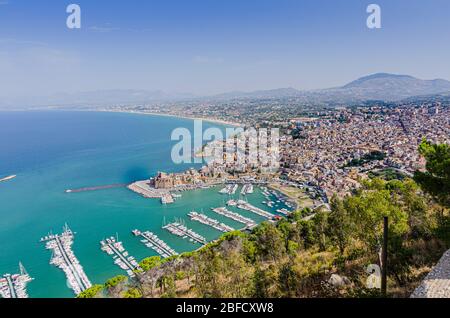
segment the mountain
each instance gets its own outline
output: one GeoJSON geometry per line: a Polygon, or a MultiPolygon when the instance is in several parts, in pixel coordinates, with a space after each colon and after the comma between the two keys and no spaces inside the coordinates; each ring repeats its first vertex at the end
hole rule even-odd
{"type": "Polygon", "coordinates": [[[268,98],[279,98],[293,96],[297,96],[301,94],[301,91],[293,88],[279,88],[277,89],[265,90],[261,90],[250,92],[242,92],[240,91],[230,92],[213,96],[214,98],[219,99],[227,99],[248,98],[255,98],[259,99],[268,98]]]}
{"type": "Polygon", "coordinates": [[[295,98],[299,104],[331,105],[354,104],[369,101],[398,101],[417,96],[430,96],[450,92],[450,82],[442,79],[424,80],[407,75],[400,75],[384,73],[377,73],[360,78],[340,87],[315,90],[303,91],[292,88],[284,88],[246,92],[237,91],[212,96],[198,97],[191,94],[175,93],[169,93],[158,90],[151,91],[145,90],[101,90],[68,94],[59,94],[44,97],[22,98],[11,100],[1,99],[0,107],[19,105],[24,107],[33,106],[108,106],[120,104],[138,104],[159,101],[176,101],[192,99],[201,100],[261,99],[295,98]]]}
{"type": "Polygon", "coordinates": [[[442,79],[428,80],[423,80],[407,75],[399,75],[383,73],[372,74],[358,79],[334,91],[336,94],[360,99],[394,101],[414,96],[436,94],[448,91],[450,91],[450,82],[442,79]]]}
{"type": "Polygon", "coordinates": [[[450,82],[442,79],[428,80],[423,80],[407,75],[400,75],[384,73],[378,73],[362,77],[343,86],[334,88],[306,91],[302,91],[291,88],[284,88],[271,90],[250,92],[238,92],[223,94],[214,96],[219,99],[244,98],[268,98],[295,97],[306,103],[326,104],[355,103],[369,100],[396,101],[415,96],[432,95],[450,91],[450,82]]]}

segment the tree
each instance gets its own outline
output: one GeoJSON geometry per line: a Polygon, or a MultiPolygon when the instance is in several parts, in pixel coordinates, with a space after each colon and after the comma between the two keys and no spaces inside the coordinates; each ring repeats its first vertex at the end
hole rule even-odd
{"type": "Polygon", "coordinates": [[[251,236],[251,238],[255,241],[258,254],[262,259],[270,259],[274,261],[283,255],[285,251],[285,246],[282,233],[278,230],[276,226],[268,222],[264,222],[255,228],[251,236]]]}
{"type": "Polygon", "coordinates": [[[430,194],[441,204],[450,208],[450,146],[446,144],[433,144],[425,140],[423,140],[419,147],[419,152],[426,160],[426,172],[416,171],[414,178],[418,184],[420,184],[423,189],[430,194]]]}
{"type": "Polygon", "coordinates": [[[356,195],[345,198],[343,202],[345,210],[349,213],[353,226],[352,231],[354,236],[358,238],[372,251],[377,253],[381,245],[383,229],[383,217],[388,216],[390,225],[389,227],[390,237],[404,235],[408,230],[408,215],[392,194],[390,190],[386,189],[386,182],[375,178],[373,182],[367,182],[364,188],[359,191],[356,195]]]}
{"type": "Polygon", "coordinates": [[[102,293],[104,286],[102,285],[93,285],[93,286],[80,293],[77,297],[78,298],[98,298],[103,296],[102,293]]]}
{"type": "Polygon", "coordinates": [[[142,271],[147,271],[155,267],[160,265],[162,261],[160,256],[154,256],[143,259],[139,264],[139,266],[144,270],[142,271]]]}
{"type": "Polygon", "coordinates": [[[328,218],[328,233],[330,238],[332,242],[338,246],[341,255],[343,255],[350,239],[352,233],[351,226],[351,221],[342,201],[335,196],[331,199],[331,212],[328,218]]]}

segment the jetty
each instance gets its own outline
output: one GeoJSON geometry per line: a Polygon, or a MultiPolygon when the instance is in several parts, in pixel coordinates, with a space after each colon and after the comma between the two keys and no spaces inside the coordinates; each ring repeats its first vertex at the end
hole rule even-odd
{"type": "Polygon", "coordinates": [[[251,212],[268,219],[272,219],[275,215],[266,211],[256,207],[243,200],[239,200],[234,202],[236,202],[236,204],[237,208],[251,212]]]}
{"type": "Polygon", "coordinates": [[[166,258],[172,256],[178,255],[178,253],[167,244],[163,240],[159,239],[157,235],[149,231],[142,232],[136,229],[131,232],[135,235],[142,238],[141,241],[145,246],[151,249],[152,249],[164,258],[166,258]]]}
{"type": "Polygon", "coordinates": [[[0,182],[5,182],[13,179],[17,177],[16,175],[10,175],[12,176],[8,176],[0,179],[0,182]]]}
{"type": "Polygon", "coordinates": [[[187,214],[191,218],[191,220],[196,221],[205,225],[211,226],[215,229],[225,233],[230,232],[235,230],[235,229],[223,223],[221,223],[217,220],[211,218],[203,214],[193,211],[187,214]]]}
{"type": "Polygon", "coordinates": [[[184,225],[180,223],[176,222],[163,226],[163,230],[164,229],[168,230],[171,233],[185,239],[189,239],[192,242],[202,244],[202,245],[207,243],[207,241],[204,237],[190,229],[189,229],[184,225]]]}
{"type": "Polygon", "coordinates": [[[240,193],[242,194],[240,195],[245,195],[250,194],[254,192],[253,185],[251,184],[244,184],[242,188],[240,193]]]}
{"type": "Polygon", "coordinates": [[[115,237],[110,237],[100,242],[101,246],[101,250],[108,254],[112,256],[114,260],[114,263],[122,269],[125,270],[130,277],[136,277],[135,270],[141,270],[138,263],[133,256],[130,256],[123,246],[122,242],[119,242],[115,237]]]}
{"type": "Polygon", "coordinates": [[[245,217],[238,213],[233,212],[224,207],[221,207],[217,208],[212,208],[212,212],[213,211],[218,214],[238,222],[242,223],[246,225],[246,227],[251,228],[255,226],[256,225],[255,221],[249,218],[245,217]]]}
{"type": "Polygon", "coordinates": [[[26,271],[22,264],[19,263],[20,274],[5,274],[0,277],[0,296],[3,298],[28,298],[26,287],[29,282],[33,280],[26,271]]]}
{"type": "Polygon", "coordinates": [[[125,187],[128,185],[126,184],[112,184],[110,185],[99,186],[91,187],[87,187],[76,189],[71,189],[65,190],[65,193],[75,193],[93,191],[104,190],[108,189],[125,187]]]}
{"type": "Polygon", "coordinates": [[[161,196],[161,203],[164,204],[169,204],[174,203],[174,198],[171,193],[166,193],[161,196]]]}
{"type": "Polygon", "coordinates": [[[71,248],[73,244],[74,236],[75,235],[66,224],[63,229],[63,234],[50,234],[40,239],[40,241],[46,244],[46,249],[52,250],[53,254],[49,263],[56,266],[63,270],[66,275],[68,283],[76,295],[93,286],[92,285],[78,260],[75,256],[71,248]]]}
{"type": "Polygon", "coordinates": [[[231,184],[227,185],[222,189],[218,193],[231,195],[235,194],[238,188],[238,184],[231,184]]]}

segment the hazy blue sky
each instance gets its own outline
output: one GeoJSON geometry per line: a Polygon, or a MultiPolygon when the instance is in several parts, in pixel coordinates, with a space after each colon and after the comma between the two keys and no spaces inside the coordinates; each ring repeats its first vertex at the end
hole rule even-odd
{"type": "Polygon", "coordinates": [[[64,1],[60,0],[0,0],[0,96],[26,96],[103,89],[158,89],[199,94],[210,94],[236,90],[250,90],[289,87],[301,89],[324,88],[340,85],[369,73],[386,72],[409,74],[425,79],[438,78],[450,79],[450,0],[373,0],[369,1],[355,0],[332,1],[328,0],[162,0],[158,1],[140,0],[119,1],[115,0],[64,1]],[[82,9],[82,29],[70,31],[66,26],[66,6],[71,3],[78,3],[82,9]],[[371,3],[378,3],[382,9],[382,30],[371,30],[366,27],[366,6],[371,3]]]}

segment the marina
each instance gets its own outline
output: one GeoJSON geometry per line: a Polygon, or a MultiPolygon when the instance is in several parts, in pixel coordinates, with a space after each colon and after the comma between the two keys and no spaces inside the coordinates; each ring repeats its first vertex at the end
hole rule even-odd
{"type": "Polygon", "coordinates": [[[218,214],[244,224],[248,227],[250,228],[255,226],[256,222],[249,218],[247,218],[237,213],[228,210],[224,207],[220,207],[218,208],[212,208],[212,212],[213,211],[218,214]]]}
{"type": "Polygon", "coordinates": [[[110,237],[100,242],[101,246],[101,250],[108,254],[112,256],[114,260],[114,263],[122,269],[125,270],[130,277],[136,277],[135,270],[141,270],[138,263],[133,256],[130,256],[123,246],[122,242],[119,242],[115,237],[110,237]]]}
{"type": "Polygon", "coordinates": [[[158,238],[159,237],[155,234],[149,231],[142,232],[136,229],[131,232],[135,235],[142,238],[141,241],[145,246],[152,249],[158,253],[160,255],[165,258],[176,255],[178,255],[178,253],[162,240],[158,238]]]}
{"type": "Polygon", "coordinates": [[[181,237],[190,241],[194,243],[205,244],[207,243],[207,241],[204,237],[190,229],[189,229],[184,225],[180,223],[176,222],[163,226],[163,230],[164,229],[168,230],[171,233],[177,236],[181,237]]]}
{"type": "Polygon", "coordinates": [[[91,287],[92,285],[85,273],[83,268],[74,254],[71,247],[73,246],[74,234],[66,224],[63,229],[63,234],[50,234],[40,239],[40,241],[46,244],[46,249],[52,250],[53,254],[49,264],[54,265],[63,270],[66,275],[69,285],[76,295],[91,287]]]}
{"type": "Polygon", "coordinates": [[[244,184],[242,188],[240,194],[241,192],[241,196],[242,195],[252,194],[254,192],[253,185],[251,184],[244,184]]]}
{"type": "Polygon", "coordinates": [[[239,201],[235,201],[237,208],[244,210],[249,211],[258,215],[264,217],[268,219],[272,219],[275,215],[259,208],[258,208],[243,200],[237,200],[239,201]]]}
{"type": "Polygon", "coordinates": [[[34,279],[30,277],[21,263],[19,262],[20,274],[4,274],[0,279],[0,296],[3,298],[28,298],[28,296],[26,288],[27,284],[34,279]]]}
{"type": "Polygon", "coordinates": [[[161,198],[161,203],[164,204],[169,204],[174,203],[174,197],[169,193],[162,195],[161,198]]]}
{"type": "Polygon", "coordinates": [[[209,217],[203,214],[193,211],[188,214],[188,216],[192,219],[190,220],[196,221],[201,223],[212,227],[215,229],[225,233],[227,232],[234,231],[235,229],[227,225],[209,217]]]}
{"type": "Polygon", "coordinates": [[[238,184],[229,184],[224,187],[226,188],[221,189],[218,193],[231,195],[235,194],[238,188],[238,184]]]}

